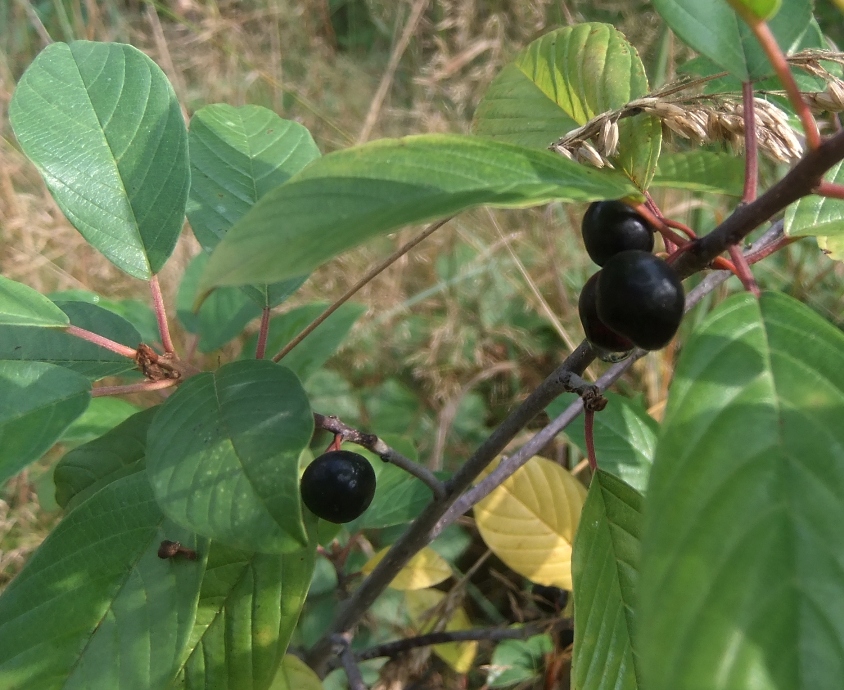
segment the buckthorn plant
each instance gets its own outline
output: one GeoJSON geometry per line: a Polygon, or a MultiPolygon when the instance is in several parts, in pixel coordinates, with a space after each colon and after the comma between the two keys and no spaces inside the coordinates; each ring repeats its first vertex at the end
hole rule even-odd
{"type": "MultiPolygon", "coordinates": [[[[13,75],[4,146],[22,162],[0,176],[0,190],[37,171],[57,208],[93,250],[77,281],[107,265],[142,287],[146,301],[84,290],[36,290],[28,273],[0,275],[0,478],[7,498],[33,480],[62,517],[0,592],[0,690],[439,687],[664,690],[840,690],[844,671],[844,340],[839,324],[844,226],[844,57],[824,31],[839,31],[840,12],[803,0],[654,0],[640,5],[662,23],[639,51],[603,9],[568,10],[530,39],[478,90],[438,91],[432,101],[474,112],[470,133],[413,133],[408,115],[397,138],[371,138],[389,89],[430,88],[469,61],[497,60],[483,42],[409,79],[394,71],[419,26],[448,35],[453,3],[411,3],[383,81],[357,138],[329,118],[311,131],[299,121],[319,107],[259,66],[250,75],[277,88],[275,105],[221,103],[201,104],[165,50],[150,56],[130,43],[73,39],[100,35],[93,5],[52,16],[38,4],[21,13],[45,46],[13,75]],[[416,294],[387,308],[388,277],[414,268],[416,294]],[[543,225],[513,244],[506,218],[543,225]],[[483,218],[493,221],[493,244],[466,230],[483,218]],[[473,365],[446,382],[445,362],[461,358],[473,365]],[[425,306],[447,294],[447,310],[425,306]],[[552,269],[535,278],[541,256],[552,269]]],[[[351,1],[297,14],[346,60],[378,41],[388,23],[355,19],[351,1]]],[[[34,229],[16,227],[29,249],[43,247],[34,229]]],[[[161,18],[151,4],[146,18],[162,40],[161,18]]],[[[284,64],[286,45],[276,39],[273,55],[284,64]]]]}

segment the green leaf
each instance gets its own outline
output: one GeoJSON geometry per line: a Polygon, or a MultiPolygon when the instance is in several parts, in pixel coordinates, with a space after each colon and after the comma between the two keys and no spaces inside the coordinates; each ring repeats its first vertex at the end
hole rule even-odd
{"type": "Polygon", "coordinates": [[[303,605],[314,568],[315,549],[311,547],[281,555],[247,554],[212,542],[200,596],[195,625],[184,657],[177,687],[186,690],[264,690],[269,687],[286,650],[303,605]]]}
{"type": "Polygon", "coordinates": [[[142,342],[149,344],[158,342],[160,338],[157,321],[154,313],[149,304],[140,300],[132,299],[110,300],[88,290],[75,289],[51,293],[47,296],[55,302],[80,301],[97,305],[120,316],[137,329],[142,342]]]}
{"type": "Polygon", "coordinates": [[[148,432],[147,468],[160,506],[169,517],[203,535],[237,548],[272,553],[292,551],[307,543],[299,492],[299,454],[308,446],[313,432],[313,417],[304,391],[294,373],[265,359],[228,363],[213,373],[205,372],[189,378],[162,406],[148,432]]]}
{"type": "MultiPolygon", "coordinates": [[[[833,249],[844,237],[844,201],[817,195],[810,195],[802,198],[787,208],[784,219],[784,230],[786,235],[794,237],[803,236],[818,236],[819,243],[823,247],[829,243],[833,249]]],[[[839,162],[831,168],[824,177],[825,181],[838,184],[844,184],[844,162],[839,162]]],[[[833,258],[840,259],[843,255],[833,250],[833,258]]]]}
{"type": "Polygon", "coordinates": [[[63,444],[73,444],[84,443],[104,434],[140,410],[138,407],[120,398],[112,397],[99,397],[92,398],[85,412],[70,425],[60,439],[63,444]]]}
{"type": "MultiPolygon", "coordinates": [[[[648,413],[640,400],[633,400],[610,392],[605,394],[609,402],[606,408],[594,416],[593,436],[596,454],[601,469],[615,475],[640,492],[644,492],[647,486],[649,473],[655,453],[658,424],[648,413]]],[[[583,418],[579,418],[565,430],[567,435],[583,454],[587,453],[583,418]]],[[[548,414],[553,418],[562,413],[576,398],[574,394],[561,396],[548,406],[548,414]]]]}
{"type": "Polygon", "coordinates": [[[90,400],[90,382],[85,377],[66,369],[42,362],[24,362],[0,361],[0,485],[46,452],[72,422],[84,412],[90,400]]]}
{"type": "Polygon", "coordinates": [[[483,204],[505,207],[526,207],[554,201],[581,201],[623,197],[636,189],[619,174],[603,170],[592,170],[549,152],[537,151],[474,137],[454,135],[421,135],[398,139],[386,139],[330,154],[318,159],[284,185],[265,195],[227,234],[212,255],[203,278],[203,287],[273,282],[304,274],[340,253],[371,238],[408,225],[440,218],[483,204]]]}
{"type": "Polygon", "coordinates": [[[77,41],[70,44],[52,43],[39,54],[20,79],[9,108],[9,118],[22,149],[38,168],[60,208],[85,239],[122,270],[138,279],[149,279],[161,269],[172,252],[182,227],[190,181],[186,127],[173,90],[162,70],[143,53],[130,45],[77,41]]]}
{"type": "Polygon", "coordinates": [[[525,640],[506,640],[498,644],[493,653],[487,678],[490,688],[496,688],[505,687],[534,680],[541,675],[546,655],[553,651],[554,645],[549,635],[543,634],[534,636],[525,640]]]}
{"type": "Polygon", "coordinates": [[[684,346],[675,372],[650,481],[643,530],[637,637],[645,687],[651,690],[686,688],[729,688],[733,690],[838,689],[844,672],[844,578],[844,502],[844,424],[844,334],[810,309],[781,293],[764,293],[760,301],[745,292],[728,300],[707,318],[684,346]]]}
{"type": "Polygon", "coordinates": [[[7,688],[35,688],[43,690],[74,688],[166,688],[172,680],[193,625],[204,564],[204,543],[162,518],[144,473],[137,473],[112,483],[73,510],[45,540],[22,571],[0,596],[0,686],[7,688]],[[177,540],[200,551],[197,562],[179,558],[161,560],[156,553],[163,539],[177,540]]]}
{"type": "Polygon", "coordinates": [[[740,11],[745,11],[755,18],[761,20],[770,20],[779,10],[783,0],[728,0],[733,7],[740,11]]]}
{"type": "Polygon", "coordinates": [[[205,251],[210,253],[226,233],[265,193],[281,185],[311,162],[319,157],[320,153],[311,135],[305,127],[293,121],[284,120],[269,109],[254,105],[235,107],[225,104],[213,104],[198,110],[191,118],[189,140],[190,147],[191,185],[187,214],[193,231],[205,251]]]}
{"type": "Polygon", "coordinates": [[[5,325],[39,327],[63,327],[68,325],[69,321],[66,314],[62,311],[46,297],[28,286],[0,276],[0,325],[5,325]]]}
{"type": "Polygon", "coordinates": [[[295,656],[288,654],[283,659],[275,679],[270,690],[323,690],[323,686],[318,675],[302,661],[295,656]]]}
{"type": "MultiPolygon", "coordinates": [[[[608,24],[584,23],[550,32],[530,44],[492,82],[475,114],[474,125],[476,133],[512,143],[547,147],[569,131],[602,113],[619,108],[630,101],[647,94],[649,90],[646,74],[637,52],[618,31],[608,24]]],[[[652,116],[638,116],[619,122],[619,153],[614,159],[622,170],[641,188],[647,188],[654,171],[661,147],[661,122],[652,116]]]]}
{"type": "MultiPolygon", "coordinates": [[[[367,309],[362,305],[351,303],[344,303],[298,345],[283,358],[282,363],[297,374],[301,381],[306,382],[338,349],[356,321],[367,309]]],[[[311,303],[291,310],[271,320],[267,345],[268,357],[278,352],[303,330],[328,307],[330,303],[311,303]]],[[[256,335],[249,338],[244,348],[244,356],[253,357],[258,340],[256,335]]]]}
{"type": "MultiPolygon", "coordinates": [[[[104,377],[118,375],[136,368],[135,361],[71,335],[59,329],[47,329],[17,326],[0,326],[0,361],[43,361],[62,366],[82,374],[93,381],[104,377]]],[[[135,349],[142,340],[135,328],[123,318],[101,307],[83,301],[55,302],[59,308],[66,314],[73,325],[99,334],[135,349]]]]}
{"type": "Polygon", "coordinates": [[[742,158],[724,153],[718,153],[701,150],[697,151],[665,154],[660,157],[658,166],[650,187],[665,187],[675,189],[686,189],[694,192],[727,194],[734,196],[741,196],[744,182],[744,162],[742,158]]]}
{"type": "MultiPolygon", "coordinates": [[[[756,80],[774,73],[760,45],[747,25],[739,19],[734,11],[725,0],[711,0],[704,2],[697,0],[653,0],[653,6],[680,39],[742,81],[756,80]]],[[[782,50],[788,53],[798,44],[812,17],[812,0],[783,0],[781,9],[768,25],[782,50]]],[[[757,0],[766,4],[771,0],[757,0]]]]}
{"type": "Polygon", "coordinates": [[[572,561],[575,622],[575,636],[572,666],[572,686],[574,690],[596,690],[608,687],[629,690],[637,690],[641,687],[638,656],[634,647],[634,636],[636,624],[636,598],[643,500],[642,496],[632,488],[609,473],[599,470],[593,477],[575,540],[572,561]]]}
{"type": "Polygon", "coordinates": [[[192,259],[183,275],[177,298],[177,316],[188,331],[200,336],[198,348],[202,352],[210,352],[221,347],[242,333],[247,324],[261,315],[262,309],[240,289],[229,287],[217,289],[204,300],[197,314],[193,312],[200,277],[208,261],[208,254],[201,253],[192,259]]]}
{"type": "Polygon", "coordinates": [[[54,474],[54,481],[56,488],[56,501],[59,506],[66,508],[76,505],[106,485],[123,476],[142,470],[146,447],[146,434],[158,409],[157,405],[138,412],[101,436],[66,453],[57,465],[54,474]]]}

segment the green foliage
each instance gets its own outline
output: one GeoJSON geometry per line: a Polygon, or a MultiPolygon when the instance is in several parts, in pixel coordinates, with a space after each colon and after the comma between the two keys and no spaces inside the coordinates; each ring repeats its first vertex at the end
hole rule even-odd
{"type": "Polygon", "coordinates": [[[9,117],[19,142],[30,159],[35,163],[61,209],[83,236],[121,270],[136,278],[148,279],[160,271],[172,252],[182,227],[190,180],[186,128],[173,89],[160,67],[131,45],[77,41],[70,44],[54,43],[43,50],[22,76],[9,109],[9,117]]]}
{"type": "Polygon", "coordinates": [[[283,280],[309,271],[336,255],[371,238],[409,224],[425,222],[483,204],[505,207],[525,207],[554,200],[579,201],[621,196],[636,190],[618,174],[586,168],[554,154],[476,138],[453,135],[418,135],[396,140],[383,140],[326,155],[281,186],[265,196],[227,234],[212,255],[203,277],[203,288],[283,280]]]}
{"type": "MultiPolygon", "coordinates": [[[[304,126],[256,105],[209,104],[193,113],[188,134],[170,82],[152,60],[128,44],[80,42],[49,44],[21,76],[8,113],[21,148],[38,169],[60,208],[88,242],[128,275],[147,281],[163,269],[187,217],[203,250],[181,275],[175,315],[202,353],[239,351],[236,362],[180,352],[184,331],[164,353],[163,307],[76,289],[47,296],[0,275],[0,484],[29,466],[40,495],[54,489],[63,518],[0,597],[0,688],[271,690],[321,685],[315,674],[287,652],[290,642],[306,653],[333,629],[352,630],[351,652],[427,631],[521,623],[543,615],[522,577],[573,588],[573,604],[552,615],[574,616],[574,648],[570,657],[565,628],[476,652],[475,642],[436,646],[443,683],[471,687],[555,682],[571,657],[572,688],[790,690],[837,688],[844,673],[844,548],[840,494],[844,491],[844,334],[808,308],[779,292],[736,295],[681,331],[676,371],[673,349],[644,361],[587,427],[580,419],[538,453],[560,452],[570,464],[537,456],[478,501],[451,508],[462,462],[473,454],[507,463],[520,451],[507,445],[539,410],[525,406],[519,430],[490,431],[526,395],[521,382],[543,379],[572,335],[569,314],[555,314],[585,280],[585,262],[569,236],[539,236],[502,226],[493,242],[459,223],[421,283],[381,313],[345,302],[278,363],[255,358],[259,337],[269,357],[280,351],[330,306],[331,294],[355,280],[328,276],[325,295],[300,297],[268,318],[318,268],[341,253],[396,230],[483,206],[515,209],[555,202],[547,218],[578,217],[564,203],[640,198],[649,187],[667,214],[688,205],[700,235],[744,192],[743,157],[664,140],[656,106],[611,121],[589,140],[615,168],[597,169],[544,149],[573,130],[650,93],[645,67],[633,45],[612,25],[590,21],[552,31],[533,40],[493,79],[474,116],[475,135],[433,134],[375,141],[325,155],[304,126]],[[301,507],[300,478],[308,461],[343,442],[373,465],[377,487],[370,508],[345,525],[329,525],[301,507]],[[384,460],[384,443],[444,483],[437,488],[384,460]],[[312,408],[357,427],[334,437],[316,429],[312,408]],[[566,260],[555,276],[528,274],[550,248],[566,260]],[[412,548],[388,550],[421,514],[420,535],[412,548]],[[375,584],[365,611],[354,607],[362,577],[375,584]],[[668,406],[660,424],[649,413],[668,389],[668,406]],[[594,450],[591,475],[569,468],[594,450]],[[393,572],[381,582],[372,553],[393,572]],[[474,531],[455,521],[473,508],[474,531]],[[246,338],[243,331],[261,316],[261,332],[246,338]],[[131,392],[131,402],[101,396],[131,392]],[[335,628],[339,610],[353,619],[335,628]]],[[[669,71],[669,29],[701,54],[680,70],[713,78],[695,96],[737,118],[740,82],[779,91],[767,55],[730,5],[752,23],[765,19],[784,52],[826,46],[808,0],[655,0],[665,23],[655,78],[669,71]]],[[[792,236],[816,235],[832,253],[840,252],[843,202],[816,193],[785,210],[785,230],[792,236]]],[[[647,101],[687,117],[683,85],[647,101]]],[[[351,43],[350,3],[331,3],[341,45],[351,43]]],[[[825,89],[829,76],[805,64],[796,78],[799,88],[825,89]]],[[[789,261],[771,261],[786,286],[807,283],[789,261]]],[[[673,237],[663,245],[673,258],[698,248],[673,237]]],[[[555,418],[577,397],[565,393],[545,408],[555,418]]],[[[369,659],[362,672],[373,685],[384,660],[369,659]]],[[[843,186],[840,161],[831,161],[825,181],[843,186]]],[[[368,4],[366,29],[390,35],[368,4]]],[[[761,176],[762,188],[779,172],[772,167],[761,176]]]]}
{"type": "Polygon", "coordinates": [[[269,553],[290,552],[308,544],[300,503],[298,470],[300,453],[308,446],[313,430],[313,419],[308,400],[297,378],[290,370],[267,361],[252,360],[228,363],[213,373],[201,373],[186,381],[161,407],[148,432],[147,470],[162,510],[176,522],[231,546],[269,553]]]}
{"type": "Polygon", "coordinates": [[[844,545],[839,527],[844,516],[838,496],[844,484],[844,439],[839,421],[844,405],[844,335],[806,307],[779,293],[766,293],[758,303],[751,295],[738,295],[717,308],[687,344],[678,363],[649,486],[642,541],[639,642],[645,686],[654,690],[673,688],[836,688],[844,668],[841,621],[844,587],[840,575],[844,545]]]}

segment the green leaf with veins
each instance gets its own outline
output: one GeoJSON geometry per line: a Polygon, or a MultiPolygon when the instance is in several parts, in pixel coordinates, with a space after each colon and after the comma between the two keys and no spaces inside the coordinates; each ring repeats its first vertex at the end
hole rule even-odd
{"type": "Polygon", "coordinates": [[[42,50],[22,75],[9,107],[9,118],[17,138],[27,156],[34,162],[60,208],[85,239],[119,268],[133,277],[147,280],[160,271],[174,249],[183,224],[190,180],[186,127],[172,87],[161,69],[141,51],[126,44],[77,41],[70,43],[52,43],[42,50]]]}
{"type": "Polygon", "coordinates": [[[722,303],[701,325],[683,347],[674,375],[649,485],[642,538],[637,637],[644,686],[651,690],[729,688],[838,690],[844,672],[844,532],[840,529],[844,519],[844,381],[844,334],[804,305],[781,293],[763,293],[760,301],[745,292],[722,303]]]}

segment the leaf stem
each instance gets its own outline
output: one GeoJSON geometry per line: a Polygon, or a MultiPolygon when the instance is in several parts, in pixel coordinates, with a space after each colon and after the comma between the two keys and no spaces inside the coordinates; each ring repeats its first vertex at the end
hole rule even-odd
{"type": "Polygon", "coordinates": [[[742,201],[748,203],[756,199],[758,186],[758,142],[756,124],[753,84],[749,81],[742,84],[745,144],[745,174],[742,201]]]}
{"type": "Polygon", "coordinates": [[[584,410],[584,421],[585,439],[587,451],[587,457],[590,467],[593,472],[597,471],[598,467],[594,443],[594,410],[587,407],[584,410]]]}
{"type": "Polygon", "coordinates": [[[749,266],[748,262],[738,245],[731,245],[729,248],[730,255],[736,268],[736,274],[739,279],[746,290],[752,294],[758,299],[761,297],[761,292],[749,266]]]}
{"type": "Polygon", "coordinates": [[[175,352],[170,333],[163,298],[157,275],[153,275],[149,282],[152,296],[153,304],[162,344],[165,352],[169,354],[175,352]]]}
{"type": "Polygon", "coordinates": [[[445,498],[445,485],[428,469],[422,465],[404,456],[389,446],[375,434],[366,434],[345,424],[335,416],[326,416],[318,413],[314,413],[315,426],[335,434],[335,442],[339,446],[339,441],[344,440],[361,446],[377,455],[385,462],[393,464],[425,483],[432,491],[437,502],[445,498]]]}
{"type": "Polygon", "coordinates": [[[341,306],[368,283],[392,264],[453,218],[451,216],[430,225],[417,235],[372,269],[323,312],[280,351],[273,358],[273,362],[278,362],[303,340],[341,306]]]}
{"type": "Polygon", "coordinates": [[[269,330],[270,314],[270,308],[266,305],[263,309],[260,328],[257,342],[255,358],[258,359],[263,359],[265,355],[269,330]]]}
{"type": "Polygon", "coordinates": [[[135,359],[137,355],[137,350],[100,335],[73,325],[68,325],[64,330],[71,335],[95,344],[103,348],[130,359],[135,359]]]}
{"type": "Polygon", "coordinates": [[[844,185],[823,181],[822,181],[813,190],[815,194],[829,198],[844,200],[844,185]]]}
{"type": "Polygon", "coordinates": [[[146,381],[141,383],[115,386],[104,386],[92,389],[92,397],[100,397],[125,394],[147,392],[165,389],[176,385],[179,381],[176,379],[164,379],[156,381],[146,381]]]}

